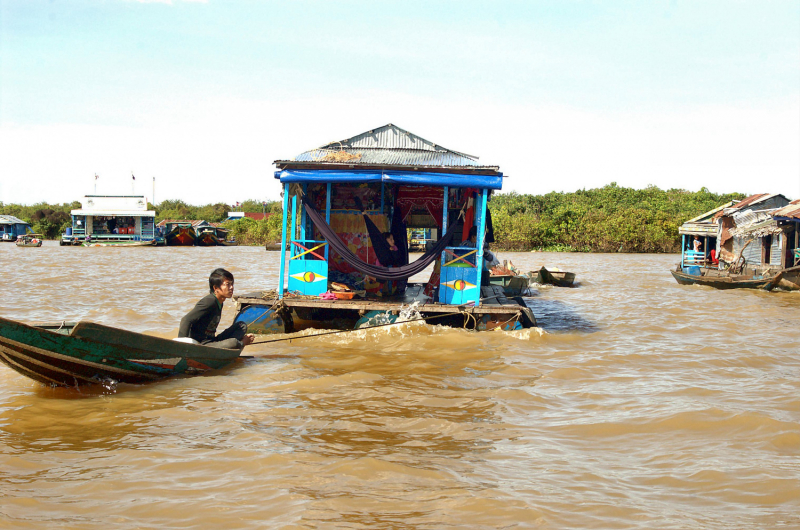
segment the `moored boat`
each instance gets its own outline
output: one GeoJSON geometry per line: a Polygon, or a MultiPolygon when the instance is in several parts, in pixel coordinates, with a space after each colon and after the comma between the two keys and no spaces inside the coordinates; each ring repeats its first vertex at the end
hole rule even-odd
{"type": "Polygon", "coordinates": [[[197,235],[194,228],[190,225],[175,225],[165,236],[166,244],[169,246],[191,246],[195,245],[197,235]]]}
{"type": "Polygon", "coordinates": [[[772,276],[765,277],[752,274],[732,274],[727,271],[721,271],[713,268],[696,266],[681,269],[680,263],[671,273],[677,282],[682,285],[699,285],[711,287],[718,289],[734,289],[738,288],[761,289],[767,288],[773,280],[772,276]]]}
{"type": "Polygon", "coordinates": [[[575,277],[575,273],[563,271],[556,269],[549,269],[543,266],[537,271],[530,272],[530,276],[533,281],[540,284],[549,284],[561,287],[573,287],[575,277]]]}
{"type": "Polygon", "coordinates": [[[205,227],[198,230],[198,233],[196,241],[196,246],[216,246],[220,245],[220,241],[216,234],[216,230],[212,227],[205,227]]]}
{"type": "Polygon", "coordinates": [[[23,247],[41,247],[43,242],[43,237],[39,234],[29,233],[18,237],[16,242],[16,246],[23,247]]]}
{"type": "Polygon", "coordinates": [[[44,324],[29,325],[0,317],[0,361],[19,373],[44,384],[58,386],[77,386],[91,384],[142,383],[182,374],[192,375],[221,368],[233,362],[240,355],[240,350],[217,348],[151,336],[89,322],[44,324]]]}
{"type": "Polygon", "coordinates": [[[83,242],[81,246],[88,247],[147,247],[154,246],[157,244],[155,240],[145,241],[138,241],[132,240],[126,241],[104,240],[95,241],[94,239],[90,239],[83,242]]]}

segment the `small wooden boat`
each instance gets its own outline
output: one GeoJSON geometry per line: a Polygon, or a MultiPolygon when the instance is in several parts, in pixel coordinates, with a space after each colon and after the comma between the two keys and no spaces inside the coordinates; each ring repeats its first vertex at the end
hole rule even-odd
{"type": "Polygon", "coordinates": [[[734,289],[738,288],[759,289],[766,289],[773,281],[773,276],[763,277],[750,274],[732,274],[727,271],[720,271],[716,269],[696,266],[692,267],[687,267],[684,271],[679,266],[675,269],[670,271],[672,275],[679,284],[684,285],[702,285],[712,287],[718,289],[734,289]]]}
{"type": "Polygon", "coordinates": [[[97,241],[86,241],[81,244],[85,247],[139,247],[156,246],[158,241],[154,240],[144,241],[126,240],[101,240],[97,241]]]}
{"type": "Polygon", "coordinates": [[[33,233],[29,233],[18,237],[16,241],[16,246],[23,247],[41,247],[43,243],[43,239],[41,235],[33,233]]]}
{"type": "Polygon", "coordinates": [[[216,234],[215,228],[205,228],[203,229],[199,229],[198,232],[196,243],[197,246],[218,246],[220,243],[220,241],[216,234]]]}
{"type": "Polygon", "coordinates": [[[770,290],[777,288],[787,290],[800,290],[800,265],[795,266],[783,269],[777,272],[765,289],[770,290]]]}
{"type": "Polygon", "coordinates": [[[192,375],[221,368],[233,362],[240,355],[240,350],[219,348],[150,336],[89,322],[29,325],[0,317],[0,361],[21,374],[47,385],[62,386],[77,386],[90,384],[143,383],[181,374],[192,375]]]}
{"type": "Polygon", "coordinates": [[[529,293],[530,278],[527,276],[515,274],[505,275],[498,275],[492,274],[490,277],[490,284],[502,287],[504,292],[508,296],[523,296],[529,293]]]}
{"type": "Polygon", "coordinates": [[[533,271],[530,275],[534,282],[541,284],[550,284],[561,287],[572,287],[575,277],[575,273],[548,269],[546,267],[542,267],[537,271],[533,271]]]}
{"type": "Polygon", "coordinates": [[[194,228],[190,225],[175,225],[165,236],[166,242],[168,246],[194,246],[197,238],[197,235],[194,228]]]}

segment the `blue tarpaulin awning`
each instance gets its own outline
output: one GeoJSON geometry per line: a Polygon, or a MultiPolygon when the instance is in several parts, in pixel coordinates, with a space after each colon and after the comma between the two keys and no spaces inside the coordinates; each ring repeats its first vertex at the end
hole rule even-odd
{"type": "Polygon", "coordinates": [[[323,183],[352,182],[356,183],[367,182],[382,182],[407,185],[463,187],[494,189],[502,189],[502,173],[491,175],[448,173],[444,173],[417,171],[388,171],[366,170],[312,170],[286,169],[275,172],[275,177],[283,183],[307,183],[312,182],[323,183]]]}

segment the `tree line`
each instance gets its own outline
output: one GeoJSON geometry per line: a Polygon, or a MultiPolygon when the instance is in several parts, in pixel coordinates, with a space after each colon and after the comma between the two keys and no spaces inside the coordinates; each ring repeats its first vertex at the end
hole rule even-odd
{"type": "MultiPolygon", "coordinates": [[[[515,251],[541,250],[599,252],[675,252],[680,249],[679,226],[686,221],[731,200],[745,198],[742,193],[714,194],[703,188],[695,193],[678,189],[662,190],[652,185],[643,189],[624,188],[612,183],[601,188],[571,192],[553,192],[542,195],[519,194],[514,192],[494,194],[489,204],[492,216],[495,239],[494,248],[498,250],[515,251]]],[[[281,238],[282,206],[280,201],[263,202],[249,199],[236,207],[237,211],[274,214],[262,220],[247,218],[226,222],[225,226],[241,244],[261,245],[279,242],[281,238]]],[[[59,204],[40,203],[30,206],[0,203],[0,213],[13,215],[31,224],[34,231],[52,239],[58,238],[70,224],[70,210],[80,208],[80,202],[59,204]]],[[[194,207],[180,200],[166,200],[156,205],[148,204],[148,209],[156,211],[156,222],[166,219],[184,220],[201,219],[211,222],[223,222],[234,208],[221,202],[194,207]]]]}
{"type": "Polygon", "coordinates": [[[543,195],[525,195],[512,192],[493,196],[489,204],[491,210],[497,250],[514,251],[541,250],[600,252],[676,252],[680,250],[680,239],[678,229],[684,222],[734,199],[739,200],[746,196],[740,193],[715,194],[704,188],[696,192],[677,189],[663,190],[651,185],[643,189],[625,188],[612,183],[601,188],[564,193],[554,192],[543,195]]]}

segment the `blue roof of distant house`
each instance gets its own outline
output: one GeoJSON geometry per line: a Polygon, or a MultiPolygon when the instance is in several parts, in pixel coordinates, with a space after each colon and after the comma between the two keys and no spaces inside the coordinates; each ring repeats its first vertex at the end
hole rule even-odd
{"type": "Polygon", "coordinates": [[[19,224],[30,225],[29,223],[18,218],[14,216],[8,215],[0,215],[0,224],[19,224]]]}

